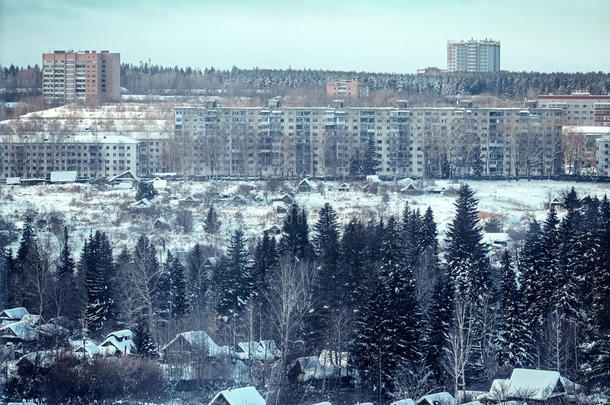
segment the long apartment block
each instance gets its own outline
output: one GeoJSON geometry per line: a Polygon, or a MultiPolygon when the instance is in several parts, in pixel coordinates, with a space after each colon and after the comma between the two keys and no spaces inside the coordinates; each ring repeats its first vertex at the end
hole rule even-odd
{"type": "Polygon", "coordinates": [[[396,107],[348,107],[337,101],[331,107],[286,107],[275,101],[264,107],[224,107],[211,103],[198,107],[179,107],[174,110],[175,139],[179,149],[180,170],[186,174],[253,177],[280,176],[344,177],[354,174],[354,169],[373,146],[377,164],[377,174],[385,176],[466,176],[479,174],[492,176],[533,175],[540,176],[557,174],[561,167],[561,126],[566,112],[558,108],[468,108],[456,107],[434,108],[408,108],[405,102],[399,102],[396,107]]]}

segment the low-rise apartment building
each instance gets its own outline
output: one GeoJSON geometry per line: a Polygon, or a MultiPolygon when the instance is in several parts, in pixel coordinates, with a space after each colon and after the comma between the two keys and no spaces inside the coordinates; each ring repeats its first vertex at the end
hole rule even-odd
{"type": "Polygon", "coordinates": [[[597,139],[597,174],[604,176],[610,176],[610,135],[606,135],[597,139]]]}

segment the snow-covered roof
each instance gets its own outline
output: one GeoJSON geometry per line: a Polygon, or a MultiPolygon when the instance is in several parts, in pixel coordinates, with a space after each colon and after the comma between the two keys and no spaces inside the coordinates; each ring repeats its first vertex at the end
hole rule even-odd
{"type": "Polygon", "coordinates": [[[167,180],[162,179],[158,178],[156,178],[152,181],[153,187],[156,190],[163,190],[167,189],[167,180]]]}
{"type": "Polygon", "coordinates": [[[436,393],[427,395],[417,400],[416,404],[419,405],[423,404],[430,405],[455,405],[456,402],[452,395],[447,392],[436,393]]]}
{"type": "Polygon", "coordinates": [[[323,401],[325,402],[321,402],[313,404],[311,405],[332,405],[332,403],[327,401],[323,401]]]}
{"type": "Polygon", "coordinates": [[[565,134],[571,133],[589,135],[610,135],[610,127],[606,126],[562,126],[562,133],[565,134]]]}
{"type": "Polygon", "coordinates": [[[50,350],[45,350],[41,351],[31,352],[22,356],[17,360],[16,365],[19,365],[26,361],[30,363],[38,362],[39,365],[43,367],[47,367],[51,365],[55,357],[56,351],[50,350]]]}
{"type": "Polygon", "coordinates": [[[239,350],[238,357],[245,359],[251,358],[259,360],[272,360],[281,355],[281,354],[274,341],[272,340],[265,340],[267,341],[255,342],[257,341],[249,342],[241,342],[237,344],[239,350]]]}
{"type": "Polygon", "coordinates": [[[38,339],[39,335],[37,331],[26,321],[20,321],[18,322],[12,323],[4,326],[0,328],[0,337],[7,338],[14,338],[26,341],[30,341],[38,339]]]}
{"type": "Polygon", "coordinates": [[[19,177],[7,177],[6,182],[7,185],[19,185],[21,182],[21,178],[19,177]]]}
{"type": "Polygon", "coordinates": [[[266,401],[254,387],[250,386],[248,387],[224,390],[217,394],[208,405],[215,405],[221,403],[220,399],[217,403],[218,398],[223,398],[228,405],[266,405],[266,401]]]}
{"type": "Polygon", "coordinates": [[[74,352],[81,353],[85,352],[89,357],[93,357],[95,355],[100,353],[100,348],[92,341],[88,339],[82,340],[70,340],[69,343],[72,348],[74,352]]]}
{"type": "Polygon", "coordinates": [[[141,199],[132,204],[131,203],[131,207],[150,207],[152,204],[148,199],[144,198],[141,199]]]}
{"type": "Polygon", "coordinates": [[[135,350],[135,345],[132,339],[128,339],[120,340],[113,336],[109,336],[99,345],[100,351],[105,355],[114,355],[117,351],[122,354],[128,354],[135,350]]]}
{"type": "Polygon", "coordinates": [[[77,171],[52,171],[50,175],[50,179],[51,183],[58,182],[75,182],[77,178],[77,171]]]}
{"type": "Polygon", "coordinates": [[[161,349],[164,351],[171,347],[177,340],[183,339],[190,344],[193,349],[203,349],[207,350],[207,354],[212,357],[230,355],[231,349],[227,346],[220,346],[214,342],[206,332],[202,330],[195,331],[191,331],[183,332],[179,334],[161,349]]]}
{"type": "Polygon", "coordinates": [[[313,189],[313,187],[309,180],[305,178],[306,179],[302,179],[297,185],[297,188],[300,189],[301,187],[305,187],[305,188],[309,187],[309,188],[313,189]]]}
{"type": "Polygon", "coordinates": [[[555,371],[515,368],[510,378],[508,390],[508,398],[520,398],[544,401],[553,396],[562,395],[565,391],[558,392],[554,392],[557,385],[560,380],[560,374],[555,371]]]}
{"type": "Polygon", "coordinates": [[[347,376],[347,368],[336,365],[325,365],[321,364],[318,356],[310,356],[306,357],[297,358],[296,362],[300,367],[302,373],[298,376],[299,382],[307,382],[313,379],[315,380],[319,380],[327,378],[339,378],[347,376]]]}
{"type": "Polygon", "coordinates": [[[122,329],[124,330],[120,330],[109,333],[106,337],[110,337],[113,336],[120,340],[121,339],[133,339],[133,334],[131,330],[127,329],[122,329]]]}
{"type": "Polygon", "coordinates": [[[191,195],[189,195],[185,197],[178,200],[179,202],[184,203],[192,202],[193,203],[199,203],[200,201],[200,200],[196,198],[191,195]]]}
{"type": "Polygon", "coordinates": [[[504,244],[509,242],[511,238],[510,237],[508,233],[504,233],[503,232],[499,233],[484,233],[482,241],[485,243],[490,244],[499,243],[504,244]]]}
{"type": "Polygon", "coordinates": [[[342,183],[338,188],[339,191],[349,191],[350,189],[350,185],[346,183],[342,183]]]}
{"type": "Polygon", "coordinates": [[[126,171],[120,174],[109,179],[110,182],[117,181],[129,181],[133,180],[137,181],[138,177],[129,170],[126,171]]]}
{"type": "Polygon", "coordinates": [[[0,319],[11,320],[20,320],[24,317],[22,316],[29,314],[29,313],[25,307],[18,307],[14,308],[8,309],[3,310],[0,314],[0,319]]]}
{"type": "Polygon", "coordinates": [[[368,182],[375,183],[381,183],[381,181],[378,175],[367,175],[366,177],[366,181],[368,182]]]}
{"type": "Polygon", "coordinates": [[[390,405],[415,405],[415,401],[414,401],[411,399],[402,399],[391,403],[390,405]]]}

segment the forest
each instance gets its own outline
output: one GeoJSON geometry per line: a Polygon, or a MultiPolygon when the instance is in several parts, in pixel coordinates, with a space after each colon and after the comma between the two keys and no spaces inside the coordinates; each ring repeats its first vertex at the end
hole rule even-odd
{"type": "MultiPolygon", "coordinates": [[[[427,96],[423,101],[440,101],[445,97],[453,97],[457,95],[491,95],[501,99],[522,102],[524,97],[534,98],[539,94],[567,94],[575,90],[585,90],[593,94],[610,94],[610,74],[601,72],[573,73],[551,73],[502,71],[495,73],[444,73],[436,75],[424,75],[393,73],[353,72],[307,69],[265,69],[261,68],[245,69],[234,67],[228,71],[211,67],[201,68],[166,67],[143,62],[139,64],[122,63],[121,68],[121,86],[130,94],[260,96],[267,98],[271,96],[289,96],[296,88],[315,99],[325,99],[325,86],[327,81],[358,78],[359,82],[368,87],[371,93],[370,102],[374,101],[375,95],[380,91],[392,91],[403,97],[427,96]]],[[[0,96],[2,101],[18,101],[23,97],[41,93],[41,72],[39,66],[18,67],[11,65],[0,67],[0,96]]]]}
{"type": "MultiPolygon", "coordinates": [[[[263,231],[257,240],[246,240],[239,228],[233,231],[228,248],[195,244],[184,252],[165,252],[143,234],[133,248],[115,251],[106,233],[92,231],[80,253],[70,251],[68,227],[63,230],[61,254],[57,255],[37,240],[35,226],[36,212],[30,212],[21,232],[18,251],[5,250],[2,263],[4,308],[21,307],[63,326],[43,342],[38,342],[36,350],[60,350],[68,339],[96,339],[113,330],[128,328],[134,332],[135,353],[126,357],[90,359],[58,355],[48,364],[23,369],[3,383],[5,399],[46,397],[53,403],[118,399],[159,400],[176,392],[163,370],[162,347],[178,333],[197,329],[206,331],[217,341],[232,346],[241,341],[273,339],[282,353],[272,367],[250,362],[250,382],[277,404],[327,400],[344,404],[353,399],[387,403],[398,398],[419,397],[430,392],[486,389],[494,378],[506,378],[514,367],[552,369],[596,392],[607,391],[610,384],[610,200],[578,195],[574,189],[566,193],[561,208],[551,207],[543,223],[531,222],[524,244],[502,251],[497,261],[484,243],[475,194],[467,184],[459,189],[446,239],[439,242],[433,210],[422,212],[406,203],[403,210],[378,221],[363,222],[355,218],[342,227],[332,206],[325,203],[314,220],[295,204],[289,209],[278,236],[263,231]],[[291,377],[295,360],[323,352],[339,357],[355,383],[345,385],[335,380],[311,387],[291,377]]],[[[205,232],[216,233],[220,224],[212,205],[206,213],[205,232]]],[[[231,380],[201,380],[202,389],[229,388],[231,380]]],[[[16,234],[14,230],[2,233],[5,247],[16,234]]],[[[200,359],[201,367],[218,367],[214,360],[200,359]]],[[[3,218],[3,229],[11,229],[10,219],[3,218]]]]}

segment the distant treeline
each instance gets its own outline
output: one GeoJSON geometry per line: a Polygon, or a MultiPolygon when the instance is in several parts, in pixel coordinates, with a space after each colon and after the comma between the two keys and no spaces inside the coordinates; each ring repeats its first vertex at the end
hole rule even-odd
{"type": "MultiPolygon", "coordinates": [[[[502,72],[496,73],[447,73],[436,75],[426,75],[346,71],[277,69],[242,69],[234,67],[230,70],[217,70],[212,67],[203,69],[169,67],[140,63],[139,65],[121,64],[121,85],[133,94],[184,94],[195,93],[233,95],[282,95],[297,89],[319,89],[322,93],[328,80],[350,79],[356,77],[373,92],[380,90],[390,90],[406,96],[443,96],[487,94],[505,99],[510,99],[549,93],[563,94],[576,90],[585,90],[595,94],[610,94],[610,74],[601,72],[579,73],[502,72]]],[[[25,89],[39,91],[41,87],[41,72],[38,65],[23,68],[0,66],[0,98],[5,101],[16,101],[25,89]]]]}

